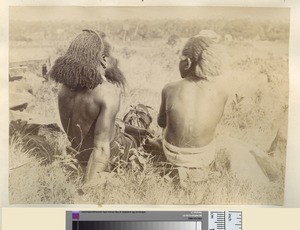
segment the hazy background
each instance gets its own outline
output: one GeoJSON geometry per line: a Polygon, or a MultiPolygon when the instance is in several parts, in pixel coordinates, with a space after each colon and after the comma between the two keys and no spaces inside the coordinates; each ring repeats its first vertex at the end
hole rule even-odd
{"type": "Polygon", "coordinates": [[[124,6],[118,7],[105,7],[101,6],[89,7],[60,6],[53,7],[49,6],[45,7],[39,6],[32,7],[32,6],[27,7],[9,6],[9,14],[10,20],[36,21],[59,20],[69,20],[74,21],[87,20],[87,21],[108,19],[112,20],[125,19],[143,19],[147,20],[166,19],[227,19],[247,18],[252,20],[256,20],[289,21],[289,8],[245,7],[212,7],[182,6],[178,7],[174,6],[164,6],[156,7],[152,6],[142,7],[128,7],[124,6]]]}
{"type": "MultiPolygon", "coordinates": [[[[102,192],[103,187],[90,188],[86,196],[86,202],[157,204],[224,204],[228,203],[257,204],[282,204],[284,192],[284,181],[287,135],[287,116],[289,108],[289,8],[243,8],[221,7],[10,7],[9,28],[9,62],[11,76],[13,67],[26,66],[27,70],[23,83],[32,93],[10,81],[10,93],[20,94],[21,99],[28,95],[28,106],[20,115],[42,118],[49,123],[60,123],[57,108],[57,85],[42,81],[41,68],[44,63],[50,68],[57,57],[63,55],[74,37],[84,29],[92,29],[104,31],[111,42],[114,55],[118,58],[120,67],[127,79],[128,85],[118,117],[122,118],[132,105],[140,103],[151,106],[150,112],[153,118],[151,128],[154,132],[155,137],[161,137],[161,130],[155,121],[159,110],[161,90],[165,84],[180,79],[178,64],[180,52],[187,39],[203,30],[210,30],[215,33],[219,44],[224,47],[228,58],[230,80],[223,87],[233,87],[216,135],[227,135],[243,143],[247,143],[264,151],[268,150],[279,130],[282,130],[276,150],[272,157],[270,164],[276,168],[277,179],[273,185],[264,188],[252,186],[248,183],[240,181],[231,175],[213,178],[208,185],[200,184],[198,189],[192,188],[190,197],[185,196],[180,189],[174,189],[173,185],[161,178],[149,161],[143,162],[151,172],[140,170],[137,175],[128,175],[120,170],[119,176],[122,180],[110,180],[111,193],[102,192]],[[147,178],[144,184],[138,184],[141,176],[147,178]],[[215,191],[207,195],[206,191],[215,191]]],[[[76,203],[76,189],[79,185],[65,169],[71,166],[78,173],[72,158],[63,153],[69,144],[63,132],[57,133],[48,130],[29,139],[39,139],[42,144],[31,146],[25,141],[20,127],[16,127],[16,132],[10,132],[10,203],[76,203]],[[41,156],[47,160],[47,165],[42,165],[34,156],[41,156]],[[52,193],[48,188],[54,188],[52,193]]],[[[10,96],[10,103],[17,97],[10,96]]],[[[146,154],[137,150],[136,154],[146,154]]]]}

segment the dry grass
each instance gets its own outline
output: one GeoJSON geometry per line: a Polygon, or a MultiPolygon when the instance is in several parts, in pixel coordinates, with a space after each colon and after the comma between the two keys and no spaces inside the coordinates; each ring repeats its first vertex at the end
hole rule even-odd
{"type": "Polygon", "coordinates": [[[34,153],[34,149],[27,149],[26,146],[21,137],[13,135],[10,140],[10,169],[9,180],[10,202],[20,204],[29,204],[49,203],[53,204],[72,203],[76,188],[76,181],[71,180],[70,172],[66,172],[61,161],[55,160],[50,164],[44,165],[42,160],[38,160],[34,153]]]}
{"type": "MultiPolygon", "coordinates": [[[[241,181],[229,172],[221,174],[217,172],[213,173],[209,181],[196,184],[190,184],[184,189],[167,177],[161,176],[165,168],[157,168],[143,150],[139,150],[134,153],[142,156],[142,167],[137,171],[133,164],[126,168],[116,172],[108,173],[99,185],[82,188],[85,194],[78,198],[77,189],[81,188],[81,177],[80,170],[73,158],[65,154],[65,147],[69,144],[63,134],[43,133],[50,148],[46,154],[53,156],[51,162],[44,165],[36,155],[35,149],[29,148],[19,135],[10,136],[10,203],[74,203],[129,204],[273,204],[282,204],[283,199],[286,144],[286,139],[282,138],[274,156],[268,159],[271,168],[276,168],[276,180],[268,185],[261,187],[252,184],[248,181],[241,181]]],[[[218,135],[227,135],[241,139],[246,142],[265,150],[269,147],[281,123],[280,118],[287,114],[288,104],[288,62],[285,58],[288,51],[287,44],[267,42],[237,42],[226,47],[231,60],[230,71],[234,90],[229,100],[222,120],[218,130],[218,135]]],[[[160,136],[161,132],[155,121],[159,108],[161,90],[166,83],[180,79],[177,65],[178,61],[178,49],[182,44],[173,48],[167,47],[163,41],[154,41],[138,46],[123,44],[115,47],[115,56],[120,58],[121,68],[128,80],[129,87],[126,92],[119,115],[121,118],[131,106],[140,103],[152,106],[153,123],[151,127],[154,131],[156,137],[160,136]]],[[[42,88],[37,92],[35,104],[29,108],[31,113],[42,115],[45,119],[58,121],[56,98],[57,85],[48,86],[44,84],[42,88]]],[[[44,155],[43,150],[38,150],[44,155]]]]}

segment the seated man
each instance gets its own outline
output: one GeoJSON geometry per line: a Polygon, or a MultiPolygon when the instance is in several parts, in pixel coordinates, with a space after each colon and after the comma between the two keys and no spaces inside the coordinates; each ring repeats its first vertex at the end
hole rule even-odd
{"type": "Polygon", "coordinates": [[[166,85],[162,91],[162,99],[158,119],[159,126],[163,128],[163,136],[162,145],[164,153],[168,161],[173,165],[177,167],[181,184],[185,185],[186,181],[204,181],[208,179],[210,169],[216,165],[215,157],[216,153],[227,151],[230,170],[235,175],[241,180],[247,180],[256,183],[266,184],[269,182],[268,175],[268,169],[265,165],[267,161],[266,154],[256,147],[237,139],[225,137],[219,137],[217,142],[215,136],[217,126],[223,114],[226,103],[228,99],[228,93],[230,89],[225,90],[224,84],[228,86],[227,80],[229,78],[224,75],[225,66],[221,50],[216,43],[209,38],[198,35],[189,39],[183,48],[179,68],[181,74],[182,80],[172,83],[166,85]]]}
{"type": "Polygon", "coordinates": [[[164,154],[169,162],[178,167],[179,176],[181,181],[190,178],[194,180],[206,180],[204,173],[208,171],[208,166],[214,160],[215,154],[215,136],[216,128],[222,116],[227,99],[227,95],[215,78],[222,74],[222,62],[216,45],[210,38],[196,36],[189,39],[183,48],[179,68],[182,79],[176,82],[167,84],[162,91],[162,96],[160,109],[158,119],[159,126],[163,128],[164,133],[162,142],[164,154]],[[193,168],[198,170],[190,170],[193,168]]]}
{"type": "Polygon", "coordinates": [[[62,84],[58,96],[58,103],[61,122],[71,144],[71,149],[76,153],[76,157],[81,165],[86,171],[85,179],[88,183],[94,180],[100,173],[109,169],[109,163],[114,154],[120,154],[120,143],[125,149],[127,154],[129,149],[136,146],[135,140],[129,136],[121,132],[119,127],[116,123],[116,116],[119,110],[121,93],[126,83],[125,79],[117,64],[117,60],[111,56],[109,43],[105,40],[105,35],[92,30],[83,30],[71,43],[65,55],[57,59],[50,72],[50,76],[56,81],[62,84]]]}

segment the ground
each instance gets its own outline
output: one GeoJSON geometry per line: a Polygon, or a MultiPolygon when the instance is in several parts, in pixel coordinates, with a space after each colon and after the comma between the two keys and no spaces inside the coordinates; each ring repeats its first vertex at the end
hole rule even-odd
{"type": "MultiPolygon", "coordinates": [[[[113,173],[107,173],[106,178],[100,184],[82,188],[84,195],[78,195],[78,191],[81,187],[81,172],[72,156],[66,154],[65,149],[69,144],[65,135],[59,132],[48,132],[46,128],[34,142],[40,145],[30,146],[31,141],[20,133],[20,129],[10,134],[9,195],[11,204],[67,203],[132,204],[282,204],[284,192],[284,182],[286,147],[286,130],[280,137],[275,153],[268,157],[268,167],[273,169],[275,179],[268,185],[259,187],[247,181],[241,181],[229,171],[220,170],[211,174],[210,180],[196,184],[190,184],[185,188],[180,187],[166,176],[162,176],[165,167],[155,167],[150,158],[142,149],[132,150],[138,161],[138,166],[133,164],[125,169],[120,166],[119,170],[113,173]]],[[[229,67],[228,72],[230,85],[233,89],[217,132],[218,135],[225,135],[242,140],[263,150],[268,150],[279,129],[286,129],[287,125],[288,97],[288,43],[261,41],[252,41],[234,41],[224,44],[228,57],[229,67]]],[[[122,105],[118,117],[122,118],[132,105],[140,103],[151,106],[150,112],[153,117],[151,128],[154,132],[155,137],[161,137],[161,131],[156,122],[160,101],[160,91],[166,83],[180,79],[178,68],[179,52],[184,43],[185,39],[181,39],[179,43],[172,47],[168,46],[165,40],[122,42],[114,42],[114,52],[128,81],[128,86],[122,100],[122,105]]],[[[57,84],[50,82],[43,82],[35,94],[35,101],[26,108],[27,113],[40,116],[45,120],[59,123],[57,107],[57,84]]],[[[37,52],[47,49],[52,60],[57,56],[64,44],[43,47],[34,47],[27,44],[23,47],[11,45],[10,53],[37,52]]]]}

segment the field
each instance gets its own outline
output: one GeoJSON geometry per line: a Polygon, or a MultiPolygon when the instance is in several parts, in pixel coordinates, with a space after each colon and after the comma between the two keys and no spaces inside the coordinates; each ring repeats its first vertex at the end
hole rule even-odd
{"type": "MultiPolygon", "coordinates": [[[[264,151],[268,151],[277,134],[278,140],[275,151],[266,155],[264,161],[269,169],[269,176],[273,179],[271,183],[265,186],[257,186],[248,181],[242,181],[222,166],[222,157],[219,158],[220,168],[211,174],[210,180],[196,184],[189,184],[184,188],[173,182],[169,176],[162,176],[163,168],[158,168],[153,165],[150,157],[141,149],[133,151],[142,167],[138,167],[133,164],[129,168],[106,174],[101,183],[82,188],[81,179],[82,175],[75,160],[70,156],[66,154],[66,148],[69,144],[64,133],[45,130],[37,136],[33,146],[32,140],[22,134],[21,130],[17,129],[10,133],[10,161],[9,188],[10,204],[69,204],[76,203],[109,204],[283,204],[287,129],[288,95],[288,43],[283,41],[263,41],[251,39],[235,40],[229,41],[220,40],[227,53],[229,67],[227,72],[231,94],[217,132],[217,136],[227,136],[238,139],[259,148],[264,151]],[[84,195],[78,195],[79,188],[83,189],[84,195]]],[[[131,42],[118,40],[112,41],[115,56],[119,59],[120,67],[126,76],[128,83],[125,93],[122,98],[122,105],[118,117],[122,118],[132,105],[140,103],[151,106],[150,112],[153,117],[151,128],[158,139],[161,135],[161,131],[156,122],[160,101],[161,90],[166,83],[180,79],[178,68],[179,52],[187,38],[181,38],[174,46],[166,45],[166,39],[140,40],[131,42]]],[[[58,85],[53,82],[40,82],[36,90],[33,103],[28,106],[26,113],[42,118],[50,123],[60,123],[57,108],[57,93],[58,85]]],[[[45,44],[38,41],[14,42],[10,43],[10,55],[24,55],[29,52],[38,54],[46,50],[52,61],[67,47],[68,41],[45,44]]],[[[30,77],[38,77],[36,73],[29,73],[30,77]]]]}

